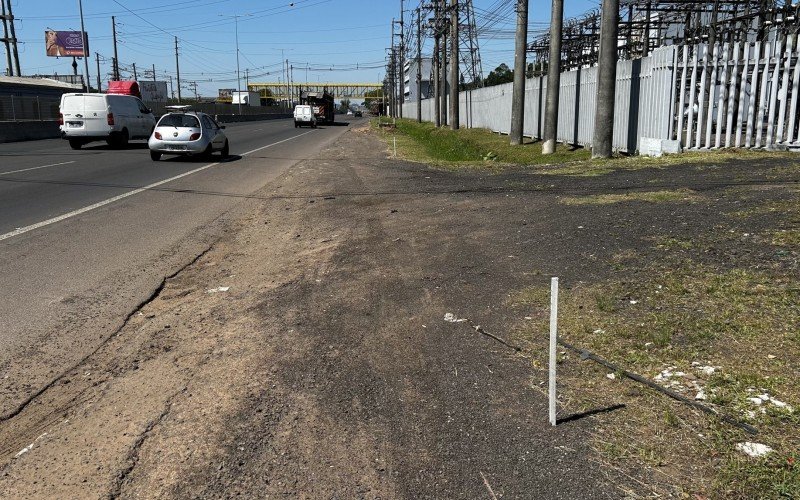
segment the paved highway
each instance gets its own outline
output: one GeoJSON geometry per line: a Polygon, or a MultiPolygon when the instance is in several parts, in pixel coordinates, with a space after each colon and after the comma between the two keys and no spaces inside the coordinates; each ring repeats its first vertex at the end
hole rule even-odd
{"type": "Polygon", "coordinates": [[[207,248],[237,209],[260,200],[253,196],[297,161],[315,154],[348,129],[343,126],[294,129],[291,119],[227,125],[226,132],[230,140],[232,157],[225,161],[172,158],[152,163],[144,141],[133,142],[127,150],[111,150],[103,143],[91,143],[79,151],[70,150],[66,142],[58,139],[0,145],[0,388],[0,420],[10,415],[57,376],[92,352],[121,326],[128,314],[157,288],[162,280],[207,248]]]}

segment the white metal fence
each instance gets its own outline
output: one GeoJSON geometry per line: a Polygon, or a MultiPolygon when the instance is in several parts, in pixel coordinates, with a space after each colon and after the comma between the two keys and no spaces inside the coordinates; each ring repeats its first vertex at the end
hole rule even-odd
{"type": "Polygon", "coordinates": [[[800,47],[796,47],[797,37],[790,34],[786,39],[773,42],[739,43],[705,46],[683,47],[677,70],[678,78],[678,110],[676,135],[685,147],[694,148],[743,147],[754,148],[795,145],[798,139],[798,89],[800,82],[800,47]]]}
{"type": "MultiPolygon", "coordinates": [[[[684,148],[757,147],[796,144],[800,138],[798,104],[800,80],[800,50],[796,37],[790,36],[783,42],[722,44],[709,49],[705,45],[661,47],[643,59],[618,61],[617,68],[613,147],[621,151],[633,152],[638,150],[641,138],[678,139],[684,148]]],[[[590,146],[593,138],[596,101],[597,67],[588,67],[565,72],[561,75],[557,140],[569,144],[590,146]]],[[[460,123],[466,127],[484,128],[503,133],[510,132],[512,83],[459,93],[460,123]]],[[[524,135],[540,139],[543,132],[546,77],[526,79],[524,135]]],[[[434,121],[434,101],[430,99],[422,101],[422,120],[434,121]]],[[[402,109],[405,117],[416,118],[416,102],[407,102],[402,109]]]]}

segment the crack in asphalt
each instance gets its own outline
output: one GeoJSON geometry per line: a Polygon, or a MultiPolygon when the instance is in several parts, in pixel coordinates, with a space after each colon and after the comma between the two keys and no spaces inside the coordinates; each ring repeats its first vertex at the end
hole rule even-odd
{"type": "Polygon", "coordinates": [[[139,462],[139,452],[147,438],[156,426],[160,424],[167,416],[171,410],[175,399],[187,390],[187,386],[184,387],[172,394],[167,400],[161,413],[156,417],[148,422],[148,423],[129,449],[125,459],[128,464],[125,468],[121,469],[115,478],[114,483],[107,497],[110,499],[116,499],[120,497],[122,489],[127,479],[139,462]]]}
{"type": "Polygon", "coordinates": [[[215,241],[184,265],[169,275],[164,277],[153,291],[143,300],[132,309],[124,318],[120,326],[111,333],[94,349],[76,363],[57,375],[49,382],[32,394],[11,411],[4,414],[0,415],[0,424],[10,420],[17,416],[34,401],[52,387],[67,374],[74,370],[95,354],[112,339],[118,335],[128,324],[131,318],[138,312],[158,297],[161,293],[169,280],[174,278],[183,271],[197,262],[211,250],[216,242],[215,241]]]}

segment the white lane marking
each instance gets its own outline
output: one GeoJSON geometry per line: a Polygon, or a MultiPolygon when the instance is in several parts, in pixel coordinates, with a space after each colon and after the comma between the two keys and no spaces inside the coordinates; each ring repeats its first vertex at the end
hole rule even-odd
{"type": "Polygon", "coordinates": [[[279,141],[275,143],[260,147],[247,152],[241,154],[241,156],[245,156],[253,153],[273,146],[302,136],[312,132],[314,130],[310,130],[310,131],[279,141]]]}
{"type": "MultiPolygon", "coordinates": [[[[215,162],[184,173],[122,194],[96,203],[41,222],[24,227],[18,228],[13,231],[0,235],[0,241],[26,233],[33,230],[59,222],[104,206],[151,189],[164,184],[193,174],[207,169],[220,164],[220,162],[215,162]]],[[[253,150],[242,154],[244,156],[305,135],[310,131],[253,150]]]]}
{"type": "Polygon", "coordinates": [[[68,161],[64,162],[57,163],[41,166],[22,169],[6,172],[0,172],[0,176],[33,170],[62,165],[70,164],[76,161],[68,161]]]}
{"type": "Polygon", "coordinates": [[[41,222],[17,229],[8,233],[0,235],[0,241],[52,224],[59,222],[109,204],[148,190],[161,185],[198,172],[219,164],[219,162],[216,162],[155,183],[122,194],[96,203],[50,219],[41,222]]]}

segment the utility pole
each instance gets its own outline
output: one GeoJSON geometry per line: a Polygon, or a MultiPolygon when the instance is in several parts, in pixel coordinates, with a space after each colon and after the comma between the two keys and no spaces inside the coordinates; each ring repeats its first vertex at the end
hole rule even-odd
{"type": "Polygon", "coordinates": [[[96,58],[97,74],[97,92],[101,92],[101,84],[100,65],[99,54],[97,51],[95,54],[96,58]]]}
{"type": "Polygon", "coordinates": [[[174,100],[175,98],[175,92],[174,90],[172,76],[168,74],[170,87],[171,98],[174,100]]]}
{"type": "Polygon", "coordinates": [[[136,62],[132,63],[132,68],[134,77],[134,81],[138,81],[138,76],[136,68],[136,62]]]}
{"type": "Polygon", "coordinates": [[[236,64],[237,68],[236,72],[237,82],[237,89],[236,94],[238,98],[238,111],[241,116],[242,112],[242,105],[240,69],[240,54],[238,36],[238,17],[245,17],[251,14],[243,14],[245,15],[238,14],[230,15],[218,14],[221,16],[230,18],[231,16],[234,20],[235,26],[236,60],[236,64]]]}
{"type": "Polygon", "coordinates": [[[417,8],[417,72],[416,76],[417,94],[417,122],[421,124],[422,120],[421,116],[422,110],[422,62],[421,49],[422,45],[421,38],[421,8],[417,8]]]}
{"type": "Polygon", "coordinates": [[[441,126],[441,112],[440,107],[441,103],[440,94],[440,38],[438,22],[439,24],[439,0],[434,0],[434,23],[433,27],[434,39],[434,48],[432,60],[432,69],[434,80],[434,96],[435,114],[434,121],[437,128],[441,126]]]}
{"type": "Polygon", "coordinates": [[[447,126],[447,110],[448,86],[447,65],[448,60],[447,51],[447,41],[446,16],[446,0],[441,0],[439,25],[441,30],[440,49],[440,100],[441,98],[440,111],[441,114],[440,121],[441,126],[447,126]]]}
{"type": "Polygon", "coordinates": [[[395,48],[395,25],[396,21],[393,17],[391,25],[391,44],[390,63],[389,67],[390,71],[390,75],[389,79],[391,92],[389,99],[389,106],[392,111],[388,114],[391,116],[396,117],[396,109],[395,105],[396,95],[395,68],[395,59],[396,55],[395,48]]]}
{"type": "Polygon", "coordinates": [[[545,115],[542,154],[553,154],[556,149],[558,114],[558,108],[560,85],[560,73],[561,51],[563,19],[563,0],[552,0],[549,56],[548,63],[547,92],[545,106],[545,115]]]}
{"type": "Polygon", "coordinates": [[[404,0],[400,0],[400,10],[399,33],[400,38],[399,49],[399,65],[398,69],[399,73],[399,85],[398,116],[403,118],[403,108],[405,89],[405,57],[404,34],[404,0]]]}
{"type": "MultiPolygon", "coordinates": [[[[79,0],[79,10],[81,22],[81,28],[83,51],[83,55],[85,70],[85,83],[87,92],[90,92],[90,76],[88,62],[89,57],[88,46],[88,37],[85,31],[84,24],[84,20],[82,8],[82,2],[83,1],[79,0]]],[[[13,21],[12,24],[12,36],[14,36],[13,33],[13,21]]],[[[9,0],[9,12],[11,3],[9,0]]],[[[17,68],[17,72],[19,73],[19,68],[17,68]]]]}
{"type": "Polygon", "coordinates": [[[12,52],[8,29],[8,17],[6,13],[6,4],[4,0],[0,0],[1,13],[0,18],[2,18],[4,36],[3,36],[2,40],[5,46],[6,57],[7,61],[7,76],[14,76],[12,61],[12,52]]]}
{"type": "Polygon", "coordinates": [[[287,96],[287,109],[291,109],[291,104],[290,100],[291,94],[291,89],[289,79],[289,61],[290,60],[286,59],[286,74],[287,96]]]}
{"type": "Polygon", "coordinates": [[[10,34],[11,36],[9,42],[12,48],[13,56],[14,68],[16,72],[16,76],[22,76],[20,68],[18,49],[17,40],[15,30],[14,18],[12,10],[12,5],[11,0],[7,0],[7,11],[6,16],[10,29],[10,34]]]}
{"type": "Polygon", "coordinates": [[[117,46],[116,25],[115,20],[115,16],[112,16],[112,26],[113,46],[114,54],[113,63],[113,67],[112,71],[114,80],[120,80],[119,70],[117,46]]]}
{"type": "Polygon", "coordinates": [[[459,9],[458,0],[450,0],[451,18],[451,30],[450,34],[451,56],[450,81],[451,79],[450,94],[450,127],[453,131],[459,129],[459,83],[460,79],[459,66],[459,9]]]}
{"type": "Polygon", "coordinates": [[[155,84],[156,80],[156,73],[155,66],[153,63],[152,67],[152,71],[153,81],[155,84]]]}
{"type": "Polygon", "coordinates": [[[388,82],[389,88],[388,103],[388,107],[387,116],[395,116],[394,98],[395,96],[395,49],[393,43],[390,49],[390,56],[388,68],[388,82]]]}
{"type": "Polygon", "coordinates": [[[180,80],[179,63],[178,40],[176,35],[174,39],[175,45],[176,71],[177,88],[178,104],[181,100],[181,87],[180,80]]]}
{"type": "Polygon", "coordinates": [[[595,119],[595,125],[592,152],[592,158],[610,158],[612,154],[613,127],[617,52],[617,38],[619,7],[619,0],[603,0],[601,13],[600,42],[598,61],[597,101],[595,119]]]}
{"type": "Polygon", "coordinates": [[[249,90],[249,68],[246,68],[245,71],[246,89],[249,90]]]}
{"type": "Polygon", "coordinates": [[[517,0],[517,21],[515,47],[515,57],[514,76],[512,96],[512,111],[510,133],[510,144],[517,145],[523,144],[525,87],[526,77],[525,73],[526,67],[527,34],[528,16],[528,0],[517,0]]]}

